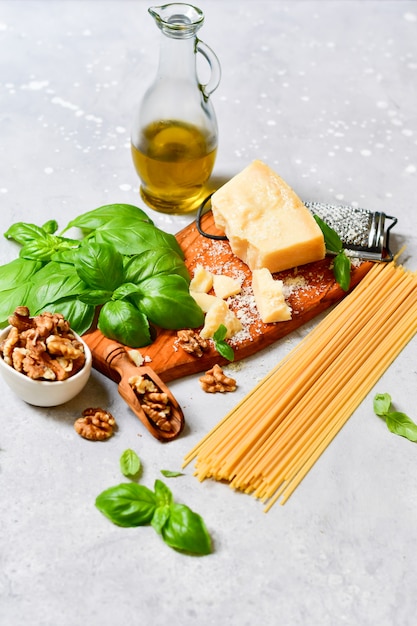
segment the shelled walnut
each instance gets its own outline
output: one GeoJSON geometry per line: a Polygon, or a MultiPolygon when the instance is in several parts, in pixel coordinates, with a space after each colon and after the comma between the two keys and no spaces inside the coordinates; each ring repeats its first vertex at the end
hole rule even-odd
{"type": "Polygon", "coordinates": [[[221,367],[217,363],[212,368],[205,373],[199,380],[202,390],[208,393],[222,392],[220,393],[235,391],[237,387],[236,382],[234,379],[225,375],[221,367]]]}
{"type": "Polygon", "coordinates": [[[111,437],[117,425],[113,416],[108,412],[100,408],[87,408],[82,413],[82,417],[77,419],[74,424],[74,427],[77,433],[84,438],[94,441],[102,441],[111,437]]]}
{"type": "Polygon", "coordinates": [[[136,375],[129,378],[129,384],[134,391],[138,399],[142,409],[150,421],[154,423],[160,430],[167,431],[171,431],[172,406],[168,395],[157,387],[154,382],[145,376],[136,375]]]}
{"type": "Polygon", "coordinates": [[[178,341],[178,345],[186,352],[194,355],[198,357],[202,356],[204,351],[208,349],[209,345],[207,340],[203,338],[197,333],[193,330],[189,329],[185,329],[177,331],[178,341]]]}
{"type": "Polygon", "coordinates": [[[46,312],[31,318],[28,307],[19,306],[9,318],[9,323],[12,327],[6,339],[0,343],[0,355],[8,365],[31,378],[52,381],[60,381],[68,378],[80,370],[85,365],[85,354],[83,345],[75,336],[71,330],[69,324],[61,314],[46,312]]]}

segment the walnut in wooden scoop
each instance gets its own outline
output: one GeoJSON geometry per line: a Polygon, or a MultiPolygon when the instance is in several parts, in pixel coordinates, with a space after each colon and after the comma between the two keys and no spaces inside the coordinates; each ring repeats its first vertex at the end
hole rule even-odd
{"type": "Polygon", "coordinates": [[[118,391],[125,401],[151,434],[160,441],[168,441],[177,437],[184,428],[184,417],[181,408],[172,393],[150,366],[136,366],[130,358],[126,349],[120,344],[103,337],[97,330],[84,336],[85,340],[93,353],[93,358],[100,361],[100,370],[103,371],[103,364],[118,376],[111,375],[114,380],[120,379],[118,383],[118,391]]]}

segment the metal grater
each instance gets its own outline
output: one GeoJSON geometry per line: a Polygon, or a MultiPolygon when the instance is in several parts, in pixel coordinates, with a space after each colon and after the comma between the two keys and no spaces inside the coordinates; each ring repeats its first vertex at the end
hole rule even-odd
{"type": "Polygon", "coordinates": [[[338,233],[347,252],[351,256],[366,260],[385,261],[390,261],[394,258],[389,248],[389,236],[391,228],[397,223],[397,218],[389,216],[379,212],[373,212],[360,208],[356,208],[349,205],[334,205],[318,202],[304,202],[308,209],[319,217],[338,233]],[[392,221],[386,227],[387,220],[392,221]]]}
{"type": "MultiPolygon", "coordinates": [[[[390,231],[397,222],[397,218],[378,212],[372,212],[362,208],[358,208],[348,205],[335,205],[319,202],[304,202],[305,206],[314,214],[319,217],[338,234],[342,241],[344,248],[349,256],[365,260],[382,261],[390,261],[394,258],[389,246],[389,239],[390,231]],[[392,222],[387,225],[388,221],[392,222]]],[[[227,236],[213,235],[204,231],[201,225],[201,218],[209,207],[211,195],[204,200],[198,210],[196,220],[197,229],[202,236],[213,239],[222,240],[227,240],[227,236]]]]}

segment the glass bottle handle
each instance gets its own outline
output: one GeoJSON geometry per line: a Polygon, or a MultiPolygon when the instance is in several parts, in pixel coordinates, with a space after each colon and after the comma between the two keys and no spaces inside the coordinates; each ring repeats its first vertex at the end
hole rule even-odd
{"type": "Polygon", "coordinates": [[[221,68],[219,60],[213,50],[206,44],[197,38],[195,47],[196,51],[203,55],[210,67],[211,71],[211,75],[209,80],[205,85],[200,84],[200,88],[205,98],[207,98],[213,93],[220,83],[221,75],[221,68]]]}

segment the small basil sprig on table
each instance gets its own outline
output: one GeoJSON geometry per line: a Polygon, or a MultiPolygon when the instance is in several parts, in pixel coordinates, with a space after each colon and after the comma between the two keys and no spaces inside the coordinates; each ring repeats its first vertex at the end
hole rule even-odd
{"type": "Polygon", "coordinates": [[[403,437],[413,442],[417,442],[417,425],[404,413],[391,410],[391,396],[387,393],[382,394],[376,394],[373,401],[373,408],[376,415],[384,419],[389,430],[393,433],[403,437]]]}
{"type": "Polygon", "coordinates": [[[120,468],[123,475],[129,478],[134,478],[138,476],[141,469],[141,462],[136,452],[131,449],[126,449],[122,454],[120,458],[120,468]]]}
{"type": "MultiPolygon", "coordinates": [[[[188,554],[205,555],[212,553],[211,539],[202,517],[187,506],[175,502],[171,491],[163,481],[156,479],[154,485],[154,491],[136,483],[122,483],[107,489],[97,496],[95,504],[99,511],[116,525],[123,527],[133,527],[151,525],[167,545],[174,549],[188,554]]],[[[121,470],[125,475],[131,476],[139,460],[135,452],[129,449],[124,452],[120,459],[121,470]]]]}
{"type": "Polygon", "coordinates": [[[335,254],[333,265],[333,271],[336,281],[344,291],[348,291],[350,284],[350,278],[351,264],[350,260],[345,253],[343,247],[343,243],[341,239],[334,229],[333,229],[317,215],[314,215],[313,217],[323,233],[326,250],[335,254]]]}
{"type": "Polygon", "coordinates": [[[225,358],[230,361],[234,361],[234,352],[230,345],[225,341],[227,330],[226,326],[221,323],[213,335],[213,339],[215,348],[219,354],[225,358]]]}

